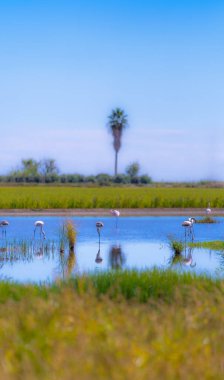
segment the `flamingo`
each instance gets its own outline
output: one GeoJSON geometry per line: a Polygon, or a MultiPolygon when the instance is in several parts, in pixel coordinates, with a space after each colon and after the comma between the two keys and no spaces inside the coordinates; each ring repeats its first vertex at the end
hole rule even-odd
{"type": "Polygon", "coordinates": [[[115,216],[116,218],[116,228],[117,226],[118,218],[120,215],[120,211],[113,209],[110,210],[111,215],[115,216]]]}
{"type": "Polygon", "coordinates": [[[194,217],[193,219],[192,217],[187,220],[185,220],[182,224],[183,227],[185,227],[185,238],[186,240],[186,235],[188,231],[188,236],[191,236],[193,241],[194,237],[193,228],[193,225],[195,222],[196,221],[194,217]]]}
{"type": "Polygon", "coordinates": [[[104,224],[101,222],[96,222],[96,226],[99,237],[99,246],[100,244],[100,234],[102,227],[103,229],[104,224]]]}
{"type": "Polygon", "coordinates": [[[212,211],[210,207],[210,203],[209,201],[208,206],[205,211],[207,215],[211,214],[212,211]]]}
{"type": "Polygon", "coordinates": [[[9,222],[5,220],[1,220],[3,221],[0,221],[0,228],[2,228],[2,236],[4,234],[6,237],[6,228],[9,224],[9,222]]]}
{"type": "Polygon", "coordinates": [[[46,235],[43,229],[44,222],[42,221],[37,221],[33,224],[35,225],[34,234],[34,238],[35,236],[36,228],[40,228],[40,234],[42,234],[45,240],[46,236],[46,235]]]}

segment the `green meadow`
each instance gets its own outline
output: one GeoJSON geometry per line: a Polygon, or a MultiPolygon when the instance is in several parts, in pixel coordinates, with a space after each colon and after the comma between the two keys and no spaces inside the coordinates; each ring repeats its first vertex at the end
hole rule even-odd
{"type": "Polygon", "coordinates": [[[224,189],[218,188],[187,188],[143,187],[81,187],[49,186],[0,186],[0,208],[13,209],[54,209],[65,208],[65,209],[78,208],[158,208],[162,207],[167,208],[196,208],[207,207],[209,201],[212,208],[224,208],[224,189]]]}
{"type": "Polygon", "coordinates": [[[224,327],[224,282],[220,280],[212,280],[208,278],[170,272],[161,272],[154,270],[140,273],[134,271],[93,276],[83,276],[64,283],[59,282],[52,285],[22,285],[4,282],[0,282],[0,344],[1,350],[0,379],[8,380],[15,379],[32,380],[36,379],[49,380],[59,379],[64,380],[76,379],[81,380],[101,380],[110,379],[115,380],[182,379],[223,379],[224,373],[223,351],[224,327]]]}

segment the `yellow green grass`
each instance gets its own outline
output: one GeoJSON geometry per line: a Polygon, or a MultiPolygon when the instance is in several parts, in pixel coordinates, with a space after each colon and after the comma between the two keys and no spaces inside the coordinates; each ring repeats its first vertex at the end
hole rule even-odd
{"type": "Polygon", "coordinates": [[[72,208],[157,208],[161,207],[174,208],[184,208],[191,207],[196,208],[207,207],[208,201],[210,202],[212,208],[220,208],[224,207],[224,189],[208,188],[159,188],[111,187],[98,187],[94,188],[57,186],[14,186],[10,187],[4,186],[0,186],[0,208],[13,209],[54,209],[63,208],[67,209],[72,208]]]}
{"type": "Polygon", "coordinates": [[[197,220],[196,222],[200,224],[212,224],[217,223],[217,220],[209,216],[207,216],[201,219],[197,219],[197,220]]]}
{"type": "Polygon", "coordinates": [[[128,272],[89,277],[84,276],[66,283],[49,286],[18,285],[7,283],[0,283],[0,344],[1,350],[0,379],[19,379],[28,380],[39,379],[84,380],[89,379],[93,380],[110,379],[115,380],[182,379],[223,379],[224,373],[223,359],[224,321],[224,281],[186,275],[178,275],[173,272],[163,272],[153,271],[140,274],[133,272],[128,272]]]}
{"type": "Polygon", "coordinates": [[[76,244],[77,235],[77,231],[73,221],[71,220],[66,220],[63,224],[60,233],[61,243],[62,241],[63,245],[67,242],[68,242],[69,246],[70,249],[74,250],[75,242],[76,244]]]}
{"type": "Polygon", "coordinates": [[[203,248],[213,250],[223,251],[224,249],[224,241],[207,241],[203,242],[197,242],[189,243],[189,246],[197,248],[203,248]]]}

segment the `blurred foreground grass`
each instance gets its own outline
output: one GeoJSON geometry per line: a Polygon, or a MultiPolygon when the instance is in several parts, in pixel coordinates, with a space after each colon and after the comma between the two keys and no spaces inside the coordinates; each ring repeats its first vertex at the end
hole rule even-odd
{"type": "Polygon", "coordinates": [[[223,357],[224,339],[224,304],[223,300],[224,290],[224,282],[203,277],[197,277],[186,274],[181,275],[174,272],[161,272],[154,270],[149,272],[140,273],[136,272],[109,273],[96,276],[83,276],[65,283],[59,283],[47,286],[21,285],[10,283],[0,283],[0,347],[1,352],[0,371],[0,379],[48,379],[69,379],[115,379],[143,379],[224,379],[224,361],[223,357]]]}

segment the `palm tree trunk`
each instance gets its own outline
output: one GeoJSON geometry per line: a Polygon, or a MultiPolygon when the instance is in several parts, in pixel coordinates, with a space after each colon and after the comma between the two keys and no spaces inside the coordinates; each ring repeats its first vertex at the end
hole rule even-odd
{"type": "Polygon", "coordinates": [[[118,158],[118,151],[115,151],[115,176],[117,176],[117,172],[118,158]]]}

